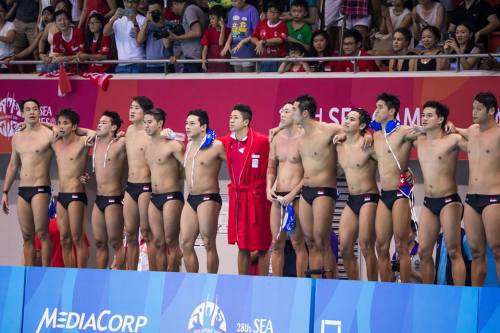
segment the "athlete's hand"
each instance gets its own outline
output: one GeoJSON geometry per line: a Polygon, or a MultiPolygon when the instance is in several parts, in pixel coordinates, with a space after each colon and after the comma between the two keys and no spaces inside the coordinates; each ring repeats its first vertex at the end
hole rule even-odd
{"type": "Polygon", "coordinates": [[[24,123],[19,123],[16,125],[15,132],[20,132],[24,130],[26,128],[26,124],[23,122],[24,123]]]}
{"type": "Polygon", "coordinates": [[[278,127],[273,128],[269,130],[269,132],[268,136],[269,142],[273,142],[272,141],[274,138],[282,129],[279,125],[278,127]]]}
{"type": "Polygon", "coordinates": [[[271,202],[276,201],[278,196],[276,194],[274,190],[275,189],[269,189],[267,190],[266,191],[267,199],[271,202]]]}
{"type": "Polygon", "coordinates": [[[340,134],[338,134],[334,136],[333,141],[332,139],[333,144],[338,144],[346,140],[346,134],[344,133],[340,134]]]}
{"type": "Polygon", "coordinates": [[[94,136],[96,135],[87,135],[85,141],[85,146],[88,147],[92,147],[94,145],[96,137],[94,136]]]}
{"type": "Polygon", "coordinates": [[[117,139],[124,137],[125,137],[126,133],[124,131],[120,131],[116,134],[116,138],[119,138],[117,139]]]}
{"type": "Polygon", "coordinates": [[[79,177],[80,184],[81,183],[85,185],[89,183],[87,182],[89,182],[91,177],[90,178],[90,174],[87,172],[84,173],[84,174],[79,177]]]}
{"type": "Polygon", "coordinates": [[[367,132],[366,131],[363,137],[363,149],[366,149],[372,146],[373,142],[373,137],[371,133],[367,132]]]}
{"type": "Polygon", "coordinates": [[[281,205],[285,206],[292,202],[295,198],[295,194],[291,192],[286,195],[287,196],[279,197],[278,196],[278,200],[281,204],[281,205]]]}
{"type": "Polygon", "coordinates": [[[176,136],[174,131],[173,130],[169,128],[165,128],[160,132],[160,136],[163,138],[170,140],[174,140],[176,136]]]}
{"type": "Polygon", "coordinates": [[[453,133],[457,133],[456,127],[451,121],[447,121],[447,123],[445,125],[445,132],[448,134],[453,133]]]}
{"type": "Polygon", "coordinates": [[[3,212],[7,215],[8,214],[9,214],[8,198],[8,194],[6,193],[5,192],[2,196],[1,203],[3,212]]]}

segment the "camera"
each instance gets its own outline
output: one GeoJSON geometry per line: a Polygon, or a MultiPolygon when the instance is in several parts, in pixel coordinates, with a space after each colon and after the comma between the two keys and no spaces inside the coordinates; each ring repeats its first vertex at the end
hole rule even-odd
{"type": "Polygon", "coordinates": [[[170,34],[167,28],[166,27],[162,27],[155,31],[153,33],[153,37],[158,40],[160,39],[167,38],[170,34]]]}
{"type": "Polygon", "coordinates": [[[162,14],[161,13],[161,12],[156,10],[151,13],[151,17],[153,21],[153,22],[158,23],[161,19],[162,14]]]}

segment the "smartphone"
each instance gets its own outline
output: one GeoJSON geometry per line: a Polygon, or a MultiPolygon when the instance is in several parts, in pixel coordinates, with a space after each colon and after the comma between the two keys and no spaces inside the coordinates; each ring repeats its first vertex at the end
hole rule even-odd
{"type": "Polygon", "coordinates": [[[450,31],[449,33],[448,31],[447,38],[449,40],[454,40],[455,38],[455,32],[450,31]]]}

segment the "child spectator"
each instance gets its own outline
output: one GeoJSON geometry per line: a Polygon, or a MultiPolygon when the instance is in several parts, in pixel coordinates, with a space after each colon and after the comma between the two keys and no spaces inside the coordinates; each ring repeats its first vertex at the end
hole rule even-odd
{"type": "MultiPolygon", "coordinates": [[[[284,47],[284,43],[287,38],[287,28],[284,22],[279,19],[282,12],[282,9],[278,3],[273,1],[269,3],[266,13],[267,18],[261,21],[252,36],[251,40],[255,47],[256,54],[263,58],[274,58],[285,57],[286,53],[284,47]]],[[[279,62],[260,62],[260,72],[277,72],[279,67],[279,62]]]]}
{"type": "MultiPolygon", "coordinates": [[[[422,29],[421,36],[421,43],[425,50],[420,54],[425,55],[434,55],[441,54],[442,52],[438,45],[441,35],[441,33],[439,29],[433,26],[427,26],[422,29]]],[[[414,59],[410,61],[410,71],[435,71],[446,70],[450,67],[446,59],[432,59],[414,59]]]]}
{"type": "MultiPolygon", "coordinates": [[[[16,32],[13,23],[6,20],[7,10],[6,4],[2,1],[0,1],[0,61],[10,57],[14,55],[14,43],[16,36],[16,32]]],[[[7,73],[10,71],[4,63],[0,67],[0,73],[7,73]]]]}
{"type": "Polygon", "coordinates": [[[207,59],[218,59],[225,58],[220,55],[230,32],[226,28],[224,19],[225,11],[222,6],[216,5],[209,9],[209,22],[210,24],[208,28],[205,32],[201,40],[201,45],[203,46],[202,53],[202,69],[206,72],[229,72],[229,67],[227,63],[206,63],[207,59]]]}
{"type": "MultiPolygon", "coordinates": [[[[318,14],[317,1],[315,0],[302,0],[304,1],[306,5],[306,9],[303,21],[313,27],[317,25],[318,21],[318,14]]],[[[288,4],[289,12],[284,12],[281,18],[281,19],[285,21],[289,21],[294,19],[292,11],[292,7],[295,0],[289,0],[288,4]]]]}
{"type": "MultiPolygon", "coordinates": [[[[103,28],[105,19],[104,16],[99,13],[95,12],[89,18],[85,33],[84,42],[83,53],[78,56],[79,61],[96,61],[109,59],[112,40],[109,36],[103,36],[103,28]]],[[[110,65],[106,64],[90,64],[88,68],[88,72],[92,73],[96,72],[101,73],[105,72],[109,69],[110,65]]]]}
{"type": "MultiPolygon", "coordinates": [[[[414,53],[409,50],[409,45],[412,38],[410,30],[403,28],[398,28],[393,35],[393,44],[392,42],[393,50],[394,55],[414,55],[414,53]]],[[[391,59],[389,63],[389,72],[398,71],[408,71],[409,67],[410,59],[391,59]]]]}
{"type": "Polygon", "coordinates": [[[310,25],[303,20],[307,14],[308,10],[308,6],[306,0],[294,0],[291,5],[290,13],[291,13],[292,20],[288,21],[287,25],[288,37],[286,41],[301,44],[305,49],[309,51],[312,37],[312,30],[310,25]]]}
{"type": "MultiPolygon", "coordinates": [[[[279,73],[290,72],[312,72],[307,62],[301,61],[285,61],[280,65],[279,69],[279,73]]],[[[288,57],[293,58],[297,58],[304,57],[306,51],[303,45],[298,43],[288,43],[288,57]]]]}
{"type": "MultiPolygon", "coordinates": [[[[69,13],[65,11],[58,11],[55,13],[56,25],[59,30],[53,37],[53,57],[45,56],[46,62],[48,57],[51,63],[57,64],[72,61],[78,58],[78,54],[83,51],[83,37],[81,31],[77,28],[71,26],[71,17],[69,13]]],[[[72,64],[69,68],[69,72],[76,72],[76,67],[72,64]]]]}
{"type": "MultiPolygon", "coordinates": [[[[446,54],[480,54],[480,49],[475,45],[473,32],[470,26],[465,23],[460,23],[456,28],[454,33],[449,33],[449,39],[446,40],[443,47],[446,54]]],[[[456,59],[450,59],[450,70],[456,70],[458,66],[460,70],[469,70],[478,69],[479,62],[479,58],[460,58],[458,63],[456,59]]]]}
{"type": "MultiPolygon", "coordinates": [[[[361,50],[362,40],[362,35],[358,30],[354,29],[347,29],[343,35],[342,46],[343,56],[366,56],[369,54],[365,51],[361,50]]],[[[373,60],[345,60],[341,61],[336,61],[333,65],[334,71],[341,72],[370,72],[379,71],[379,70],[376,64],[373,60]]]]}
{"type": "MultiPolygon", "coordinates": [[[[224,56],[230,52],[231,54],[231,58],[251,58],[255,57],[254,47],[249,43],[251,40],[252,34],[259,24],[259,14],[256,8],[245,1],[247,0],[233,0],[233,6],[228,15],[227,28],[231,29],[230,34],[222,51],[220,56],[224,56]]],[[[233,67],[235,72],[251,72],[254,70],[255,62],[232,62],[233,67]]]]}
{"type": "Polygon", "coordinates": [[[105,17],[106,21],[110,19],[114,14],[116,12],[117,8],[116,0],[83,0],[83,4],[78,26],[82,30],[86,25],[87,21],[92,13],[96,12],[99,13],[105,17]]]}
{"type": "MultiPolygon", "coordinates": [[[[329,37],[327,31],[318,30],[313,33],[312,38],[311,52],[310,53],[311,57],[330,57],[334,55],[334,54],[329,43],[329,37]]],[[[333,72],[333,62],[320,60],[310,63],[311,70],[314,72],[333,72]]]]}

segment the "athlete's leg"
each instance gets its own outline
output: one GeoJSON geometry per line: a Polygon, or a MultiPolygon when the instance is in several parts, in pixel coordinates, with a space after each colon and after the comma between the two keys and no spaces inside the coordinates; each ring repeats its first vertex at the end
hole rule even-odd
{"type": "Polygon", "coordinates": [[[140,229],[141,235],[147,245],[148,262],[149,264],[150,270],[156,270],[160,269],[156,266],[157,248],[154,244],[154,239],[151,228],[149,224],[148,213],[150,201],[151,193],[149,192],[144,192],[139,195],[138,203],[139,213],[140,229]]]}
{"type": "Polygon", "coordinates": [[[430,211],[427,207],[423,206],[421,210],[420,217],[419,231],[418,233],[419,249],[418,253],[420,258],[421,268],[422,282],[428,284],[433,284],[435,279],[435,268],[433,258],[433,250],[436,244],[437,239],[441,227],[439,222],[439,218],[430,211]]]}
{"type": "Polygon", "coordinates": [[[199,230],[207,253],[207,273],[218,273],[219,259],[216,246],[216,239],[218,227],[218,221],[221,205],[214,201],[208,201],[201,203],[198,207],[199,230]]]}
{"type": "Polygon", "coordinates": [[[483,286],[486,275],[486,239],[485,230],[481,216],[473,208],[466,203],[464,206],[464,222],[468,243],[472,253],[473,260],[471,266],[471,278],[473,286],[483,286]]]}
{"type": "Polygon", "coordinates": [[[335,201],[333,198],[326,196],[319,196],[313,202],[313,215],[314,217],[313,228],[314,246],[319,253],[317,260],[312,268],[319,268],[323,267],[327,272],[326,276],[329,278],[335,278],[337,275],[336,261],[332,251],[331,242],[331,238],[333,215],[335,205],[335,201]]]}
{"type": "Polygon", "coordinates": [[[268,250],[259,250],[258,253],[258,259],[259,275],[262,276],[268,276],[269,273],[270,255],[268,250]]]}
{"type": "Polygon", "coordinates": [[[298,277],[305,277],[305,271],[308,265],[308,255],[307,250],[305,245],[304,236],[300,223],[299,212],[299,201],[295,199],[294,203],[294,207],[296,220],[296,225],[295,229],[290,238],[293,247],[296,255],[296,272],[298,277]]]}
{"type": "Polygon", "coordinates": [[[123,243],[123,232],[124,228],[123,211],[123,206],[119,204],[114,204],[106,207],[105,212],[105,222],[108,238],[109,243],[114,250],[114,267],[117,269],[124,269],[125,263],[123,243]]]}
{"type": "MultiPolygon", "coordinates": [[[[322,267],[314,267],[314,259],[315,254],[313,254],[314,245],[313,226],[313,213],[312,206],[310,205],[301,197],[299,201],[299,220],[309,252],[309,256],[308,261],[310,269],[317,269],[322,267]]],[[[314,277],[319,277],[318,275],[314,277]]]]}
{"type": "Polygon", "coordinates": [[[483,210],[482,217],[484,223],[484,227],[486,232],[486,237],[490,246],[495,262],[498,281],[500,282],[500,204],[493,204],[488,206],[483,210]]]}
{"type": "Polygon", "coordinates": [[[241,275],[247,275],[249,274],[250,262],[250,251],[245,249],[238,249],[238,259],[237,257],[238,263],[238,274],[241,275]]]}
{"type": "MultiPolygon", "coordinates": [[[[150,267],[150,270],[162,271],[166,271],[167,265],[166,251],[165,244],[165,235],[163,225],[163,212],[159,210],[153,203],[149,203],[148,216],[149,226],[151,230],[156,253],[154,267],[150,267]]],[[[141,228],[141,233],[143,230],[141,228]]]]}
{"type": "Polygon", "coordinates": [[[129,194],[130,193],[125,192],[124,199],[123,213],[124,217],[125,230],[127,246],[126,257],[126,270],[137,270],[139,254],[139,244],[138,240],[139,228],[139,224],[140,218],[138,205],[129,194]]]}
{"type": "Polygon", "coordinates": [[[380,281],[389,282],[393,281],[393,274],[391,269],[390,256],[390,244],[392,239],[393,231],[392,215],[391,212],[383,202],[379,201],[376,212],[375,228],[376,234],[377,265],[380,276],[380,281]]]}
{"type": "Polygon", "coordinates": [[[48,210],[50,199],[50,194],[40,193],[33,196],[31,203],[31,207],[33,214],[34,223],[35,227],[35,231],[39,238],[41,243],[41,250],[42,266],[50,266],[51,261],[52,249],[52,245],[48,229],[49,220],[48,215],[48,210]]]}
{"type": "Polygon", "coordinates": [[[71,233],[71,237],[74,245],[76,249],[76,263],[78,268],[84,268],[87,266],[88,254],[88,249],[83,236],[84,234],[84,222],[85,210],[86,206],[83,202],[79,201],[71,201],[68,206],[68,214],[71,233]]]}
{"type": "Polygon", "coordinates": [[[277,202],[273,202],[271,207],[270,218],[270,224],[272,236],[272,246],[271,244],[272,251],[271,256],[272,272],[273,276],[283,276],[284,256],[284,252],[285,244],[287,237],[287,232],[280,232],[281,218],[281,205],[277,202]]]}
{"type": "Polygon", "coordinates": [[[443,231],[445,242],[451,262],[452,273],[454,284],[462,286],[465,285],[466,274],[465,265],[462,254],[461,247],[461,230],[460,225],[463,207],[461,203],[453,202],[443,207],[443,208],[440,214],[440,219],[443,231]]]}
{"type": "Polygon", "coordinates": [[[96,267],[102,269],[107,269],[108,267],[109,256],[108,245],[108,237],[105,220],[105,216],[99,208],[94,204],[91,221],[92,229],[94,235],[96,248],[96,267]]]}
{"type": "Polygon", "coordinates": [[[166,202],[163,208],[163,218],[166,249],[167,251],[167,271],[178,271],[179,269],[177,257],[179,246],[179,242],[180,222],[181,214],[183,207],[184,202],[177,200],[172,200],[166,202]]]}
{"type": "Polygon", "coordinates": [[[199,270],[199,264],[198,259],[196,253],[194,249],[194,245],[199,233],[199,223],[198,218],[196,213],[189,204],[185,204],[182,211],[181,218],[181,226],[180,230],[181,238],[181,245],[185,267],[187,272],[192,272],[197,273],[199,270]]]}
{"type": "Polygon", "coordinates": [[[410,211],[409,200],[405,199],[399,199],[394,202],[392,214],[394,234],[396,249],[398,253],[400,261],[400,278],[403,283],[409,282],[411,272],[410,257],[410,249],[408,248],[410,229],[410,211]]]}
{"type": "Polygon", "coordinates": [[[33,214],[30,204],[25,201],[20,197],[18,197],[17,204],[17,211],[18,219],[23,239],[24,265],[29,266],[35,266],[35,259],[36,255],[35,246],[35,228],[33,214]]]}
{"type": "Polygon", "coordinates": [[[57,222],[60,235],[60,240],[62,252],[63,259],[65,267],[76,267],[76,262],[73,250],[73,244],[71,236],[71,232],[69,220],[68,211],[58,202],[56,206],[57,218],[57,222]]]}
{"type": "Polygon", "coordinates": [[[354,245],[358,236],[358,232],[359,226],[358,221],[358,217],[348,205],[343,210],[341,215],[339,231],[340,241],[340,248],[341,254],[348,278],[352,280],[358,280],[359,278],[358,264],[357,259],[354,254],[354,245]]]}
{"type": "Polygon", "coordinates": [[[377,207],[377,203],[366,203],[361,208],[358,220],[359,220],[359,245],[361,252],[365,259],[366,264],[367,276],[369,281],[378,281],[377,259],[375,255],[375,219],[377,207]]]}

